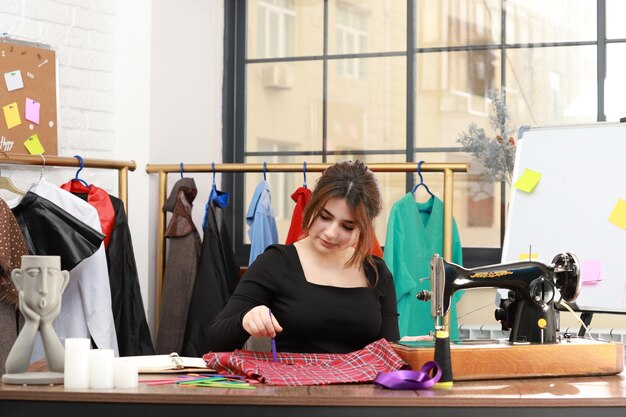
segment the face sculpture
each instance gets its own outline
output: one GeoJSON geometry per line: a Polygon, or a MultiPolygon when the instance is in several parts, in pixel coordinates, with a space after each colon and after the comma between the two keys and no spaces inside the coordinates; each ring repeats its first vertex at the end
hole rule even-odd
{"type": "Polygon", "coordinates": [[[23,298],[24,304],[42,317],[53,311],[60,301],[61,295],[69,280],[69,272],[60,270],[60,258],[57,256],[22,256],[21,269],[13,271],[12,275],[15,285],[23,298]]]}

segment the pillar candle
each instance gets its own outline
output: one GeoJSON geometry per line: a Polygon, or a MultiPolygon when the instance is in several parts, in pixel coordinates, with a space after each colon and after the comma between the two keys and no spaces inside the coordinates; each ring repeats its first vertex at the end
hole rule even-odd
{"type": "Polygon", "coordinates": [[[91,388],[104,389],[113,388],[114,384],[113,371],[113,363],[114,353],[112,349],[94,349],[89,352],[89,387],[91,388]]]}
{"type": "Polygon", "coordinates": [[[115,358],[114,361],[114,384],[115,388],[136,388],[138,385],[138,370],[137,366],[133,363],[122,358],[115,358]]]}
{"type": "Polygon", "coordinates": [[[64,374],[64,382],[65,388],[74,389],[85,389],[89,388],[89,361],[90,339],[86,338],[66,338],[65,343],[64,374]]]}

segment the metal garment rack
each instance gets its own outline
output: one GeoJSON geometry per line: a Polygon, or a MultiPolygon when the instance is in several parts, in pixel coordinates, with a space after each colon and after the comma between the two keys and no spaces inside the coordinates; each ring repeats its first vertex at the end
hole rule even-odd
{"type": "MultiPolygon", "coordinates": [[[[0,165],[30,165],[44,167],[52,166],[55,167],[81,167],[78,158],[40,155],[32,155],[10,154],[0,153],[0,165]]],[[[112,169],[118,170],[118,198],[123,201],[125,209],[128,213],[128,171],[134,171],[137,164],[133,161],[121,161],[93,159],[83,159],[83,166],[87,168],[112,169]]]]}
{"type": "MultiPolygon", "coordinates": [[[[245,173],[276,172],[303,172],[303,164],[287,163],[283,164],[279,163],[271,164],[254,163],[250,164],[242,163],[206,164],[181,164],[146,164],[146,171],[150,174],[159,173],[159,183],[158,207],[162,208],[166,200],[167,184],[167,174],[184,172],[193,173],[205,173],[222,172],[245,173]]],[[[452,200],[454,184],[454,172],[467,172],[469,163],[423,163],[420,168],[422,172],[443,172],[444,180],[443,184],[444,228],[443,255],[445,259],[451,259],[452,253],[452,225],[453,219],[452,200]]],[[[158,219],[156,265],[156,323],[158,328],[162,286],[165,266],[165,243],[166,213],[159,209],[158,219]]],[[[383,172],[387,173],[402,172],[406,173],[417,172],[417,163],[408,163],[367,163],[368,168],[374,172],[383,172]]],[[[321,172],[333,164],[329,163],[306,163],[306,172],[321,172]]]]}

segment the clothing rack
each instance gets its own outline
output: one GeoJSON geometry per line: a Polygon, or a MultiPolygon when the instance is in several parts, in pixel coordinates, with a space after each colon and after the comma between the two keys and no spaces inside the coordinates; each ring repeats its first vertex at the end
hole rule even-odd
{"type": "MultiPolygon", "coordinates": [[[[159,179],[158,207],[162,208],[166,199],[168,173],[205,173],[222,172],[245,173],[276,172],[303,172],[303,165],[294,163],[277,163],[271,164],[251,163],[197,164],[186,164],[146,164],[146,170],[148,174],[158,173],[159,179]]],[[[452,259],[452,230],[453,218],[452,201],[455,172],[467,172],[469,163],[423,163],[420,167],[421,172],[442,172],[444,177],[443,186],[444,226],[443,255],[445,259],[452,259]]],[[[166,212],[159,209],[158,220],[156,264],[156,322],[158,328],[161,294],[165,265],[165,258],[164,254],[165,246],[166,212]]],[[[402,162],[404,163],[370,163],[366,164],[371,171],[388,173],[401,172],[409,173],[417,171],[417,163],[402,162]]],[[[321,172],[333,164],[329,163],[306,163],[306,172],[321,172]]]]}
{"type": "MultiPolygon", "coordinates": [[[[63,167],[80,167],[81,163],[78,158],[72,157],[48,156],[42,155],[10,154],[0,153],[0,165],[29,165],[40,166],[44,169],[46,166],[63,167]]],[[[137,164],[133,161],[123,161],[92,159],[83,159],[83,167],[106,169],[114,169],[118,170],[118,198],[122,201],[127,212],[128,212],[128,171],[134,171],[137,164]]]]}

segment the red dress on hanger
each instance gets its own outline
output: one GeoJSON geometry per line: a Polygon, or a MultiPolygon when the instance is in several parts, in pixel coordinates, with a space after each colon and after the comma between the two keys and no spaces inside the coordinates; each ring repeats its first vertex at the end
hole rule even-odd
{"type": "Polygon", "coordinates": [[[296,204],[292,218],[286,241],[286,244],[290,244],[296,242],[303,236],[302,225],[303,212],[306,205],[311,194],[311,190],[305,187],[299,187],[291,196],[292,199],[296,204]]]}
{"type": "Polygon", "coordinates": [[[87,201],[92,206],[96,208],[102,228],[102,232],[105,236],[104,241],[105,249],[108,248],[109,240],[115,224],[115,212],[108,193],[104,190],[93,185],[87,186],[80,182],[80,180],[73,179],[59,187],[70,192],[87,201]]]}

